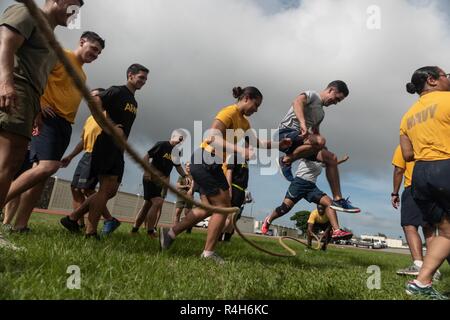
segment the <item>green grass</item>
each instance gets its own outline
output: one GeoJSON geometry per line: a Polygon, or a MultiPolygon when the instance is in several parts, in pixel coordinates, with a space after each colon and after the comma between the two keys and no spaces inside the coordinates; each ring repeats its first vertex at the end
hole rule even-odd
{"type": "MultiPolygon", "coordinates": [[[[229,262],[224,266],[219,266],[209,261],[203,261],[198,258],[204,245],[205,233],[197,232],[180,236],[168,252],[160,253],[157,240],[151,240],[143,234],[135,236],[129,235],[130,225],[123,225],[109,238],[101,241],[87,240],[80,236],[70,234],[60,227],[57,218],[41,215],[34,215],[31,225],[33,232],[27,235],[9,235],[9,239],[19,246],[26,248],[26,252],[16,252],[0,249],[0,299],[151,299],[192,300],[214,299],[224,300],[247,299],[265,300],[342,299],[410,299],[403,291],[407,278],[395,275],[396,269],[407,266],[410,262],[410,256],[353,249],[331,248],[327,252],[307,251],[300,245],[291,244],[300,254],[294,258],[278,258],[265,255],[252,248],[235,236],[230,244],[220,244],[217,251],[229,262]],[[66,272],[69,265],[78,265],[81,270],[81,290],[70,290],[65,287],[69,276],[66,272]],[[366,285],[367,279],[372,275],[367,273],[367,267],[377,264],[381,269],[381,290],[369,290],[366,285]]],[[[271,250],[283,251],[274,239],[255,238],[259,244],[271,250]]],[[[445,278],[436,286],[442,292],[449,292],[450,281],[445,278]]],[[[441,270],[449,280],[450,268],[446,264],[441,270]]]]}

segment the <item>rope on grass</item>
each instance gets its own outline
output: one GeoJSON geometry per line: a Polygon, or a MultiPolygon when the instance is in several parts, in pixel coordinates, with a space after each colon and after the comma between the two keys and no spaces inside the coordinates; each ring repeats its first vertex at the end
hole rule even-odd
{"type": "Polygon", "coordinates": [[[97,102],[91,95],[89,89],[79,76],[66,56],[61,46],[57,40],[44,15],[33,0],[15,0],[24,4],[27,8],[31,16],[35,19],[38,29],[44,36],[50,49],[54,51],[60,61],[64,66],[68,74],[72,79],[76,87],[80,92],[86,101],[89,108],[96,121],[103,130],[112,136],[116,144],[130,156],[132,160],[138,164],[145,172],[155,178],[156,182],[166,187],[172,192],[186,201],[209,212],[218,213],[227,215],[234,214],[232,221],[235,229],[242,239],[256,249],[269,255],[280,257],[289,257],[296,256],[296,254],[292,254],[293,250],[288,248],[292,255],[283,255],[269,251],[257,245],[244,236],[237,226],[235,221],[240,210],[239,208],[224,208],[211,206],[197,201],[180,192],[173,186],[169,183],[167,183],[159,176],[158,171],[145,162],[133,148],[128,143],[114,123],[110,119],[106,118],[97,102]]]}

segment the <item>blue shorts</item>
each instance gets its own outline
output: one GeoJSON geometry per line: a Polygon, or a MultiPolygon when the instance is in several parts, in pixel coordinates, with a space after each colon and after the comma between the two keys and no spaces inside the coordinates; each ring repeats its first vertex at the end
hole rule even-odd
{"type": "Polygon", "coordinates": [[[403,191],[401,199],[401,227],[409,226],[422,227],[427,224],[423,219],[422,213],[419,207],[415,201],[412,192],[411,187],[408,187],[403,191]]]}
{"type": "Polygon", "coordinates": [[[33,136],[31,140],[30,157],[30,161],[37,162],[44,160],[51,161],[59,161],[61,160],[69,145],[72,132],[72,127],[71,123],[59,116],[55,116],[54,118],[49,117],[43,118],[43,125],[38,136],[33,136]]]}
{"type": "Polygon", "coordinates": [[[292,201],[296,204],[301,200],[304,199],[311,203],[320,204],[320,201],[326,194],[318,188],[316,184],[297,177],[296,177],[291,184],[285,197],[286,198],[292,201]]]}
{"type": "Polygon", "coordinates": [[[297,130],[290,128],[281,128],[278,133],[279,135],[279,141],[283,140],[284,139],[291,139],[292,143],[290,147],[283,149],[280,148],[280,151],[286,154],[292,154],[296,148],[303,145],[304,144],[304,140],[303,139],[300,135],[301,133],[297,130]]]}
{"type": "Polygon", "coordinates": [[[446,215],[450,216],[450,159],[447,160],[437,161],[417,161],[414,169],[412,181],[412,191],[414,199],[421,210],[425,221],[431,224],[439,224],[446,215]]]}

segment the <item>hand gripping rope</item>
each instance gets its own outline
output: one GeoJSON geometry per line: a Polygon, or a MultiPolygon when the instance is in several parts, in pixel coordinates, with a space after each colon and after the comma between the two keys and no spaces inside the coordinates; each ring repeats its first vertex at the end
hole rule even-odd
{"type": "Polygon", "coordinates": [[[130,146],[121,134],[119,130],[111,120],[105,117],[100,107],[92,97],[88,88],[80,78],[67,58],[61,46],[57,40],[46,19],[33,0],[15,0],[24,4],[29,11],[31,16],[35,19],[38,28],[44,36],[48,43],[49,48],[53,50],[80,92],[86,101],[91,112],[100,127],[112,136],[119,147],[129,154],[129,155],[145,172],[150,174],[155,177],[158,183],[165,186],[172,192],[186,201],[209,212],[224,214],[228,215],[233,214],[233,224],[235,229],[243,240],[256,249],[269,255],[280,257],[292,257],[297,256],[296,252],[283,243],[283,239],[290,239],[298,242],[306,246],[306,244],[294,238],[286,237],[281,237],[278,242],[291,254],[282,254],[271,252],[257,245],[244,236],[237,226],[236,219],[240,210],[239,208],[223,208],[207,205],[196,201],[179,192],[175,187],[161,179],[157,171],[149,166],[149,164],[142,160],[138,153],[130,146]]]}

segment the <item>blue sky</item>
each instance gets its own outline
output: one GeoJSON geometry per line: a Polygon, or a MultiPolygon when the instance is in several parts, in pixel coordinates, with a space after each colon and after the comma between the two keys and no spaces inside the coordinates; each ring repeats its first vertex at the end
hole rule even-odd
{"type": "MultiPolygon", "coordinates": [[[[425,65],[439,65],[448,71],[450,5],[448,1],[418,0],[305,0],[301,1],[283,0],[130,0],[122,7],[112,6],[110,0],[87,0],[81,15],[82,30],[94,30],[106,38],[107,47],[98,61],[85,67],[91,88],[124,83],[124,71],[129,64],[140,61],[151,69],[149,85],[136,95],[141,107],[130,141],[143,154],[156,141],[167,139],[174,128],[192,129],[194,121],[202,120],[206,128],[220,108],[233,102],[230,91],[236,85],[254,85],[262,89],[265,99],[259,112],[250,120],[255,128],[276,128],[295,97],[302,90],[320,90],[330,81],[341,78],[349,83],[351,94],[341,105],[327,109],[322,131],[328,142],[328,148],[339,155],[350,154],[350,161],[341,167],[342,192],[364,211],[359,215],[339,214],[341,224],[358,233],[383,233],[397,238],[402,235],[399,213],[391,208],[392,175],[391,156],[398,142],[398,128],[401,117],[415,99],[404,90],[414,70],[425,65]],[[381,11],[381,30],[369,30],[366,26],[369,5],[378,5],[381,11]]],[[[279,176],[261,176],[258,168],[253,167],[249,187],[254,196],[253,216],[261,220],[281,203],[289,184],[279,176]]],[[[129,160],[122,190],[134,193],[140,192],[141,172],[129,160]]],[[[57,35],[65,47],[73,49],[81,31],[58,28],[57,35]]],[[[76,145],[87,111],[83,104],[78,117],[70,148],[76,145]]],[[[76,161],[74,165],[58,173],[60,177],[71,179],[76,161]]],[[[319,181],[319,187],[329,194],[329,188],[323,175],[319,181]]],[[[310,210],[313,206],[302,201],[295,209],[310,210]]],[[[14,1],[7,0],[0,3],[0,11],[14,1]]],[[[292,225],[287,217],[279,220],[281,224],[292,225]]],[[[244,213],[251,214],[249,205],[244,213]]]]}

